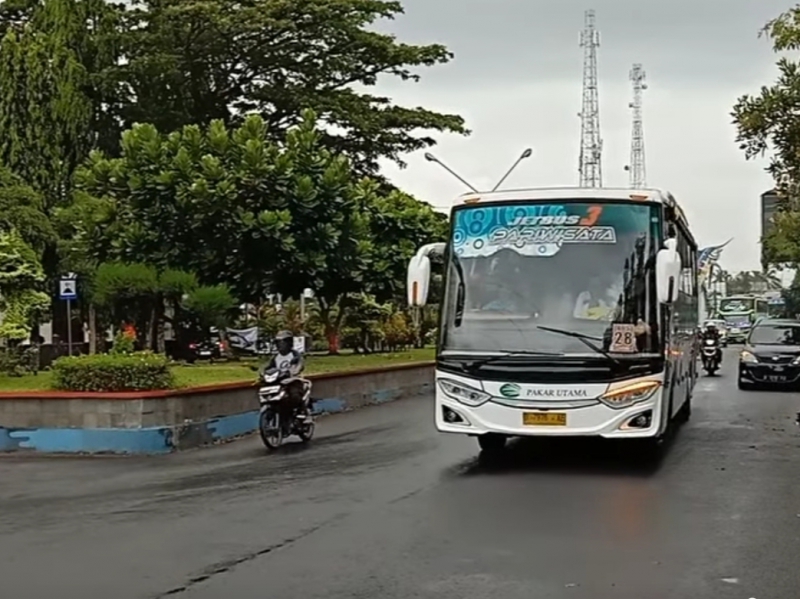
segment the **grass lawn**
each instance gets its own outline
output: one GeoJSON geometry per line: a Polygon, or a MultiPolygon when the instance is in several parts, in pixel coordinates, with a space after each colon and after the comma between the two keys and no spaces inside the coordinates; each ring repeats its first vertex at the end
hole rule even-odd
{"type": "MultiPolygon", "coordinates": [[[[432,360],[434,356],[434,348],[426,348],[400,352],[366,355],[344,354],[337,356],[324,356],[312,355],[307,357],[305,374],[355,370],[420,361],[432,360]]],[[[251,367],[260,363],[254,361],[211,364],[177,365],[173,367],[179,387],[195,387],[222,383],[255,380],[256,375],[251,367]]],[[[45,390],[50,388],[51,376],[49,372],[41,372],[38,376],[8,377],[0,376],[0,392],[45,390]]]]}

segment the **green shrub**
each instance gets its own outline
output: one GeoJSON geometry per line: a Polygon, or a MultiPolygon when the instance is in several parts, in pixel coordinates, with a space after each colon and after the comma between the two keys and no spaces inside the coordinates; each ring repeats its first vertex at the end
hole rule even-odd
{"type": "Polygon", "coordinates": [[[170,368],[168,360],[165,356],[148,352],[140,352],[131,354],[108,354],[86,355],[60,358],[53,365],[53,385],[57,390],[85,392],[113,392],[159,390],[175,388],[176,382],[170,368]]]}
{"type": "Polygon", "coordinates": [[[135,353],[135,338],[127,334],[123,331],[119,331],[116,335],[113,342],[113,345],[109,353],[115,355],[129,355],[135,353]]]}

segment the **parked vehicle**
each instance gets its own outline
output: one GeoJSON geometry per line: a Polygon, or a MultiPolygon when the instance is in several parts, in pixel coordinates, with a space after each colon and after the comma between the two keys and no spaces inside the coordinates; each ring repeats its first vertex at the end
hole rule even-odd
{"type": "Polygon", "coordinates": [[[187,362],[192,363],[198,360],[219,360],[223,358],[224,343],[215,338],[210,338],[197,342],[193,342],[188,345],[188,351],[187,362]]]}
{"type": "Polygon", "coordinates": [[[739,389],[746,390],[763,385],[792,387],[800,385],[800,320],[762,319],[752,329],[740,354],[738,384],[739,389]]]}
{"type": "Polygon", "coordinates": [[[264,444],[271,452],[281,446],[284,439],[295,434],[304,442],[310,441],[315,431],[315,422],[312,412],[311,390],[313,385],[309,380],[294,376],[287,370],[272,367],[265,370],[261,377],[263,384],[258,392],[260,405],[259,420],[259,431],[264,444]]]}

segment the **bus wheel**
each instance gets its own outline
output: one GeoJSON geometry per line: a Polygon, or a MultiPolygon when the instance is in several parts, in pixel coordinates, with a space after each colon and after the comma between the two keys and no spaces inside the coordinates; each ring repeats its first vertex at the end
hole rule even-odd
{"type": "Polygon", "coordinates": [[[502,451],[505,447],[507,442],[507,438],[506,436],[494,433],[488,433],[478,436],[478,442],[482,451],[488,454],[496,454],[502,451]]]}
{"type": "Polygon", "coordinates": [[[637,454],[642,461],[647,463],[658,462],[663,457],[665,446],[666,445],[664,436],[659,436],[640,440],[637,454]]]}
{"type": "Polygon", "coordinates": [[[678,423],[685,423],[689,421],[691,417],[692,413],[692,398],[690,393],[687,393],[687,397],[685,402],[676,415],[678,423]]]}

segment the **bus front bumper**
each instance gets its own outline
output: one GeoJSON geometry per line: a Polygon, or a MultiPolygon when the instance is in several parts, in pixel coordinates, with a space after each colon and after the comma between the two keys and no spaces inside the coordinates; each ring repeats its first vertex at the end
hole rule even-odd
{"type": "Polygon", "coordinates": [[[492,433],[514,436],[597,436],[607,438],[644,438],[655,437],[663,433],[663,421],[661,396],[664,391],[660,389],[647,400],[622,409],[616,409],[599,402],[591,406],[561,410],[556,407],[546,410],[511,407],[490,401],[478,407],[468,407],[438,391],[436,395],[436,427],[440,432],[473,435],[492,433]],[[549,424],[531,424],[536,421],[541,422],[543,418],[549,420],[549,424]]]}

